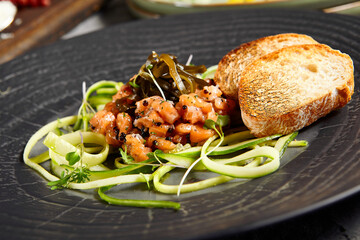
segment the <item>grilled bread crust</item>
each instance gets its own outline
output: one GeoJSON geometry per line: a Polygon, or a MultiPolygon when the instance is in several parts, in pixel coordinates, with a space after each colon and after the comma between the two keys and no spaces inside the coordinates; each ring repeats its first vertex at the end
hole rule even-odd
{"type": "Polygon", "coordinates": [[[215,82],[220,88],[226,97],[235,100],[237,103],[238,89],[238,84],[241,74],[247,65],[258,58],[262,56],[287,46],[307,44],[314,44],[318,42],[306,35],[293,33],[285,33],[276,35],[264,37],[241,45],[235,49],[232,50],[222,58],[218,65],[218,68],[215,74],[214,79],[215,82]]]}
{"type": "Polygon", "coordinates": [[[287,134],[298,130],[310,124],[334,110],[343,107],[349,102],[354,91],[354,73],[353,62],[349,56],[322,44],[311,44],[309,45],[301,45],[286,47],[261,57],[254,61],[245,68],[239,82],[239,90],[238,94],[241,111],[241,115],[244,123],[250,130],[253,135],[260,137],[276,134],[287,134]]]}

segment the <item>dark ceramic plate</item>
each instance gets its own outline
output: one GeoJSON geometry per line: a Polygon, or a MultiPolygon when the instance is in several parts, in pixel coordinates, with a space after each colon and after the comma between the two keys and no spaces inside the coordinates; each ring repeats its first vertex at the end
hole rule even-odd
{"type": "MultiPolygon", "coordinates": [[[[54,44],[26,54],[0,67],[0,86],[2,93],[0,97],[0,147],[0,226],[2,238],[91,239],[115,238],[134,239],[193,239],[219,237],[242,232],[305,213],[356,193],[360,190],[359,132],[360,121],[359,92],[359,76],[360,46],[359,42],[360,22],[357,18],[311,12],[275,10],[248,10],[240,11],[217,12],[168,17],[156,20],[141,21],[109,28],[105,30],[54,44]],[[195,63],[209,66],[217,63],[228,51],[242,43],[264,36],[285,32],[293,32],[309,34],[319,41],[349,54],[354,59],[356,86],[355,93],[350,104],[338,111],[334,112],[300,132],[299,139],[306,139],[311,143],[307,149],[291,150],[285,157],[281,169],[271,175],[242,184],[237,182],[226,184],[213,190],[180,196],[182,210],[178,211],[159,209],[141,209],[108,205],[98,200],[93,192],[63,191],[52,191],[46,185],[46,181],[22,162],[22,151],[30,136],[43,125],[52,120],[75,113],[81,98],[81,83],[85,80],[88,84],[104,79],[127,81],[138,69],[152,50],[176,54],[183,62],[193,53],[195,63]]],[[[154,195],[163,199],[176,199],[175,196],[154,195]]]]}

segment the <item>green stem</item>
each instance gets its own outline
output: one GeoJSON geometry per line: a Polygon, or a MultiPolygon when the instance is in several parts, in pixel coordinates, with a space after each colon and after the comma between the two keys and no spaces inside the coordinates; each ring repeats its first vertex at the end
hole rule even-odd
{"type": "Polygon", "coordinates": [[[147,200],[127,199],[120,199],[108,196],[103,192],[109,189],[108,187],[100,187],[102,188],[98,188],[98,193],[101,199],[109,203],[110,204],[118,205],[135,207],[156,208],[172,208],[176,210],[180,209],[181,206],[180,203],[170,201],[152,200],[147,200]]]}
{"type": "Polygon", "coordinates": [[[120,89],[120,88],[123,84],[122,82],[108,81],[104,81],[106,80],[97,82],[89,87],[87,91],[85,97],[86,102],[90,96],[93,92],[99,90],[97,89],[103,88],[112,87],[118,90],[120,89]]]}
{"type": "Polygon", "coordinates": [[[102,94],[113,95],[117,93],[118,89],[110,87],[103,87],[105,88],[100,88],[96,90],[96,94],[100,95],[102,94]]]}
{"type": "Polygon", "coordinates": [[[89,97],[88,101],[91,106],[95,106],[96,107],[100,105],[104,105],[107,104],[107,103],[112,101],[112,97],[111,96],[97,95],[95,96],[93,96],[89,97]]]}

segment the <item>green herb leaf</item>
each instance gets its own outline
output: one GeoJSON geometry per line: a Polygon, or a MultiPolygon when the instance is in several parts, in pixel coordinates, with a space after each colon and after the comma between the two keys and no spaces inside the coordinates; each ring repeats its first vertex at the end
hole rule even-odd
{"type": "Polygon", "coordinates": [[[207,119],[204,124],[204,128],[207,129],[215,129],[217,125],[218,126],[222,127],[228,125],[230,121],[230,117],[227,115],[219,115],[217,116],[217,120],[216,122],[210,119],[207,119]]]}
{"type": "Polygon", "coordinates": [[[230,117],[227,115],[219,115],[218,114],[217,119],[216,123],[220,126],[223,127],[229,124],[230,121],[230,117]]]}
{"type": "Polygon", "coordinates": [[[90,170],[86,168],[81,167],[76,169],[70,174],[71,176],[69,180],[70,182],[81,183],[91,180],[89,179],[90,171],[90,170]]]}
{"type": "Polygon", "coordinates": [[[86,168],[82,167],[78,168],[77,168],[70,172],[68,171],[70,170],[66,169],[66,173],[63,171],[59,180],[54,181],[47,183],[49,184],[46,185],[51,186],[51,190],[62,189],[67,187],[69,183],[73,182],[78,183],[83,183],[90,180],[89,175],[90,177],[90,170],[86,168]]]}
{"type": "Polygon", "coordinates": [[[122,158],[124,162],[124,163],[129,164],[133,163],[134,162],[134,158],[133,157],[128,155],[127,152],[127,148],[125,144],[125,152],[123,149],[119,148],[120,153],[122,158]]]}
{"type": "Polygon", "coordinates": [[[59,180],[50,182],[46,185],[51,186],[51,190],[62,189],[66,186],[70,178],[70,175],[66,175],[66,176],[60,178],[59,180]]]}
{"type": "Polygon", "coordinates": [[[80,160],[80,157],[78,153],[74,152],[71,152],[67,153],[65,157],[67,161],[68,161],[70,166],[74,165],[76,163],[80,160]]]}
{"type": "Polygon", "coordinates": [[[216,122],[211,119],[207,119],[204,124],[203,128],[206,129],[215,129],[217,124],[217,122],[216,122]]]}

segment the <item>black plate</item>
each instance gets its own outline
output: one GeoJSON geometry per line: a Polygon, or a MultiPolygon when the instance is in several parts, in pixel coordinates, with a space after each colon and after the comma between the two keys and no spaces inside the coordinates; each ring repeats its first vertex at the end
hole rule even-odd
{"type": "MultiPolygon", "coordinates": [[[[0,163],[0,220],[2,237],[20,238],[41,237],[49,239],[122,237],[128,239],[188,239],[218,237],[241,232],[301,214],[336,201],[359,191],[360,187],[359,134],[360,115],[359,100],[359,76],[360,46],[359,42],[360,22],[358,18],[312,12],[276,10],[248,10],[242,11],[217,12],[168,17],[156,20],[141,21],[113,27],[102,31],[61,42],[36,50],[0,66],[0,85],[2,93],[0,97],[0,136],[1,140],[0,163]],[[310,145],[306,150],[286,156],[287,164],[274,174],[242,184],[229,184],[215,190],[180,196],[183,210],[177,211],[158,209],[141,209],[106,205],[94,198],[92,193],[83,193],[69,190],[52,192],[46,185],[46,181],[22,163],[22,151],[30,136],[43,125],[54,119],[75,113],[81,98],[81,83],[85,80],[88,84],[104,79],[127,81],[138,69],[152,50],[176,54],[183,62],[193,53],[195,64],[213,65],[217,63],[228,51],[242,43],[264,36],[284,32],[293,32],[309,34],[319,41],[349,54],[354,61],[355,69],[356,89],[351,103],[342,109],[332,113],[301,132],[299,138],[310,140],[310,145]],[[291,160],[297,154],[301,155],[291,160]]],[[[160,196],[172,199],[177,197],[160,196]]]]}

